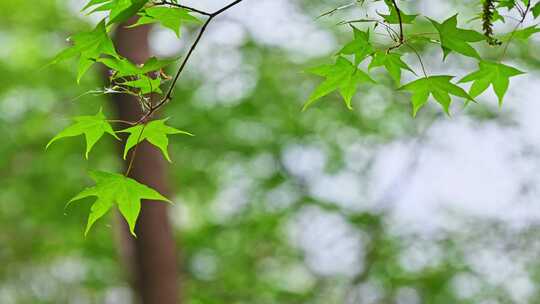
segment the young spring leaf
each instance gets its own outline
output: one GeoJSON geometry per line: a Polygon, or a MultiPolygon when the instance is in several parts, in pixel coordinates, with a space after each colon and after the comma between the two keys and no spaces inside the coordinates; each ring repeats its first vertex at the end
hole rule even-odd
{"type": "Polygon", "coordinates": [[[498,7],[507,8],[509,10],[513,9],[516,5],[516,1],[514,0],[500,0],[498,6],[498,7]]]}
{"type": "Polygon", "coordinates": [[[112,42],[107,33],[105,21],[103,19],[95,28],[95,29],[89,32],[84,32],[73,35],[70,39],[73,43],[73,46],[64,50],[55,57],[52,62],[54,64],[67,59],[79,56],[79,63],[77,81],[79,82],[82,77],[92,64],[94,64],[96,59],[103,55],[109,55],[117,58],[119,57],[112,42]]]}
{"type": "Polygon", "coordinates": [[[189,10],[184,9],[180,8],[158,7],[151,7],[142,11],[139,15],[141,16],[139,19],[132,27],[138,26],[140,25],[158,22],[162,24],[163,26],[172,30],[176,33],[177,37],[180,37],[181,33],[181,28],[182,24],[187,23],[202,23],[199,19],[191,15],[189,10]]]}
{"type": "Polygon", "coordinates": [[[167,149],[168,145],[168,135],[181,134],[193,136],[191,133],[179,130],[166,125],[167,118],[162,120],[158,120],[152,121],[145,125],[138,125],[118,132],[121,133],[128,133],[130,134],[127,140],[124,151],[124,159],[126,159],[129,150],[141,142],[145,140],[160,149],[167,160],[171,162],[167,149]]]}
{"type": "Polygon", "coordinates": [[[509,85],[509,80],[511,77],[523,74],[523,72],[517,69],[500,63],[481,61],[479,64],[479,70],[469,74],[459,81],[461,83],[473,82],[469,93],[471,97],[475,98],[487,89],[491,84],[498,98],[500,107],[502,105],[504,96],[505,95],[509,85]]]}
{"type": "Polygon", "coordinates": [[[402,55],[396,53],[392,53],[384,51],[378,51],[373,54],[373,58],[368,68],[370,70],[376,67],[384,67],[399,86],[401,79],[401,70],[406,70],[411,72],[416,75],[416,74],[401,58],[402,55]]]}
{"type": "Polygon", "coordinates": [[[416,116],[417,112],[426,104],[430,95],[432,95],[435,99],[443,108],[446,113],[449,114],[449,109],[451,102],[451,95],[464,98],[469,101],[475,101],[465,90],[449,81],[455,77],[444,75],[439,75],[437,76],[431,76],[418,79],[401,87],[400,90],[406,90],[412,93],[413,116],[416,116]]]}
{"type": "Polygon", "coordinates": [[[170,64],[174,63],[177,59],[167,60],[160,60],[152,56],[143,66],[139,66],[124,58],[112,58],[108,57],[106,58],[100,58],[96,60],[101,63],[102,63],[114,71],[113,79],[129,76],[143,75],[154,71],[158,71],[170,64]]]}
{"type": "Polygon", "coordinates": [[[536,3],[532,9],[532,13],[534,18],[537,18],[540,14],[540,2],[536,3]]]}
{"type": "Polygon", "coordinates": [[[351,101],[357,89],[358,84],[365,82],[375,83],[375,81],[367,74],[355,66],[348,60],[341,56],[337,58],[336,64],[330,65],[324,65],[309,70],[309,72],[319,76],[326,77],[326,80],[321,83],[314,91],[302,109],[305,110],[317,100],[329,94],[334,91],[339,91],[346,105],[349,109],[352,109],[351,101]]]}
{"type": "Polygon", "coordinates": [[[111,0],[91,0],[85,5],[81,11],[84,11],[90,8],[91,7],[108,2],[111,2],[111,0]]]}
{"type": "Polygon", "coordinates": [[[539,32],[540,32],[540,29],[537,24],[531,26],[518,30],[508,33],[501,38],[502,41],[508,41],[512,39],[514,39],[526,41],[533,35],[539,32]]]}
{"type": "Polygon", "coordinates": [[[126,58],[115,58],[108,57],[104,58],[98,58],[97,61],[102,63],[113,71],[112,77],[113,79],[123,77],[134,75],[138,75],[140,70],[139,67],[126,58]]]}
{"type": "Polygon", "coordinates": [[[355,55],[355,62],[357,65],[374,52],[373,46],[370,42],[370,37],[369,30],[365,32],[360,30],[353,26],[354,39],[343,47],[337,54],[350,55],[355,55]]]}
{"type": "Polygon", "coordinates": [[[91,211],[89,215],[85,233],[87,235],[94,223],[108,212],[116,203],[119,209],[129,226],[130,232],[135,236],[134,228],[141,209],[141,199],[164,201],[170,203],[170,201],[158,192],[151,188],[123,175],[104,172],[95,171],[90,173],[91,178],[95,181],[96,185],[93,187],[87,188],[70,200],[68,204],[89,197],[95,196],[97,199],[91,207],[91,211]]]}
{"type": "Polygon", "coordinates": [[[92,13],[98,11],[109,11],[109,20],[107,24],[118,23],[124,22],[141,10],[148,1],[149,0],[91,0],[83,9],[83,11],[91,7],[98,6],[89,13],[92,13]]]}
{"type": "Polygon", "coordinates": [[[140,73],[145,74],[151,72],[160,70],[173,63],[177,61],[178,59],[179,58],[171,59],[158,59],[155,57],[150,57],[152,58],[148,59],[140,69],[140,73]]]}
{"type": "MultiPolygon", "coordinates": [[[[385,0],[385,2],[391,14],[387,15],[386,15],[378,13],[385,21],[386,23],[391,24],[399,24],[400,22],[396,8],[390,0],[385,0]]],[[[401,20],[402,24],[412,24],[418,15],[416,14],[409,15],[400,10],[401,20]]]]}
{"type": "Polygon", "coordinates": [[[84,135],[86,139],[86,144],[87,144],[85,156],[87,159],[92,148],[106,132],[119,140],[121,139],[116,134],[100,109],[100,110],[96,115],[90,116],[80,116],[74,118],[75,123],[62,131],[57,135],[47,144],[46,148],[56,141],[63,138],[84,135]]]}
{"type": "Polygon", "coordinates": [[[443,54],[445,59],[452,50],[463,55],[480,59],[480,55],[478,53],[469,43],[474,42],[478,42],[486,39],[486,37],[482,34],[473,30],[466,30],[457,27],[457,14],[445,20],[442,24],[434,20],[429,19],[439,33],[443,54]]]}
{"type": "Polygon", "coordinates": [[[108,24],[124,22],[136,14],[149,0],[113,0],[114,6],[110,11],[108,24]]]}
{"type": "Polygon", "coordinates": [[[143,75],[139,75],[138,79],[118,83],[122,85],[131,87],[139,90],[138,93],[143,95],[147,94],[154,93],[162,94],[161,85],[161,78],[153,78],[143,75]]]}
{"type": "MultiPolygon", "coordinates": [[[[516,7],[517,3],[516,4],[516,0],[498,0],[499,4],[498,5],[498,7],[508,8],[506,9],[510,10],[516,7]]],[[[531,0],[522,0],[520,1],[524,4],[522,5],[528,6],[528,5],[531,0]]]]}

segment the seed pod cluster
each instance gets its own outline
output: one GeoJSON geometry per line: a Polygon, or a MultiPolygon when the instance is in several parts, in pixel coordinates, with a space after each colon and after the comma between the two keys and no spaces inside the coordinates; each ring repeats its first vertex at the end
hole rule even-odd
{"type": "Polygon", "coordinates": [[[484,0],[483,3],[482,19],[483,25],[482,23],[483,30],[487,40],[488,44],[494,46],[501,45],[500,41],[493,37],[493,20],[495,12],[495,0],[484,0]]]}

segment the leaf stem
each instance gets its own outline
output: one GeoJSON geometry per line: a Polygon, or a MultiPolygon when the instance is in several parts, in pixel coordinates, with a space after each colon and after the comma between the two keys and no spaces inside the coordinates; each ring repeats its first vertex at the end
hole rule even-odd
{"type": "Polygon", "coordinates": [[[427,79],[428,75],[426,71],[425,66],[423,62],[422,58],[418,51],[412,46],[408,43],[405,42],[404,44],[408,47],[414,52],[418,59],[421,66],[422,72],[427,79]]]}
{"type": "Polygon", "coordinates": [[[133,167],[134,161],[136,157],[139,145],[144,131],[147,125],[146,123],[145,123],[142,128],[137,140],[137,144],[136,144],[133,152],[130,158],[130,161],[128,167],[126,171],[125,176],[128,177],[133,167]]]}

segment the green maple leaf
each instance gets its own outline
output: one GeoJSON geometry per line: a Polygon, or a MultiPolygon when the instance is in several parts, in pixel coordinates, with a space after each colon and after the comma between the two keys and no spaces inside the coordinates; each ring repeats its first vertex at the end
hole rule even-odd
{"type": "Polygon", "coordinates": [[[159,22],[165,27],[170,29],[174,31],[178,38],[181,34],[180,30],[183,23],[202,23],[199,19],[191,15],[189,10],[184,9],[180,8],[156,7],[151,7],[146,9],[139,14],[141,16],[135,24],[130,27],[133,27],[145,24],[154,23],[159,22]]]}
{"type": "Polygon", "coordinates": [[[504,96],[509,86],[509,79],[514,76],[524,74],[524,72],[512,67],[500,63],[481,61],[479,64],[479,70],[469,74],[459,81],[461,83],[465,83],[473,81],[469,94],[473,97],[476,97],[486,90],[491,84],[499,100],[499,105],[502,105],[504,96]]]}
{"type": "Polygon", "coordinates": [[[163,59],[158,59],[155,57],[151,57],[146,61],[142,67],[140,67],[140,73],[145,74],[151,72],[160,70],[173,63],[177,61],[178,59],[179,58],[161,60],[163,59]]]}
{"type": "Polygon", "coordinates": [[[375,83],[375,81],[367,74],[353,65],[350,61],[343,57],[339,56],[335,64],[331,65],[323,65],[309,70],[309,72],[319,76],[326,77],[326,80],[321,83],[313,92],[302,109],[305,110],[313,103],[317,100],[329,94],[334,91],[339,91],[346,105],[349,109],[352,109],[351,101],[357,89],[358,84],[365,82],[375,83]]]}
{"type": "MultiPolygon", "coordinates": [[[[400,24],[399,19],[397,11],[391,1],[387,0],[385,0],[385,2],[391,14],[387,15],[378,13],[383,19],[384,17],[385,22],[391,24],[400,24]]],[[[417,14],[413,14],[411,15],[407,14],[400,10],[401,20],[403,24],[412,24],[418,15],[417,14]]]]}
{"type": "Polygon", "coordinates": [[[110,11],[108,24],[116,23],[120,23],[126,21],[137,13],[149,0],[114,0],[113,2],[115,5],[110,11]]]}
{"type": "Polygon", "coordinates": [[[486,40],[484,35],[473,30],[466,30],[457,27],[457,14],[445,20],[442,24],[434,20],[428,18],[435,27],[439,33],[442,48],[445,59],[452,50],[463,55],[480,59],[480,54],[468,43],[486,40]]]}
{"type": "Polygon", "coordinates": [[[106,132],[119,140],[120,140],[103,114],[101,109],[96,115],[90,116],[80,116],[74,118],[75,123],[62,131],[52,139],[49,142],[46,147],[47,148],[53,143],[58,140],[64,138],[82,135],[85,136],[87,146],[85,156],[88,160],[88,156],[92,148],[106,132]]]}
{"type": "Polygon", "coordinates": [[[68,204],[89,197],[97,196],[97,199],[91,207],[91,211],[89,215],[85,233],[86,236],[95,222],[106,214],[116,203],[121,213],[127,222],[131,233],[135,236],[134,228],[141,209],[141,199],[164,201],[170,203],[170,201],[158,192],[151,188],[123,175],[104,172],[95,171],[90,173],[91,178],[95,181],[96,185],[93,187],[87,188],[70,200],[68,204]]]}
{"type": "Polygon", "coordinates": [[[411,72],[416,75],[416,74],[406,63],[401,60],[401,54],[394,53],[390,53],[385,51],[378,51],[373,54],[373,58],[368,68],[370,70],[376,67],[384,67],[397,84],[399,84],[401,80],[401,70],[406,70],[411,72]]]}
{"type": "Polygon", "coordinates": [[[167,149],[168,145],[168,139],[167,135],[181,134],[193,136],[191,133],[179,130],[166,125],[167,118],[162,120],[157,120],[149,122],[146,126],[138,125],[118,132],[121,133],[128,133],[130,134],[127,140],[124,151],[124,159],[126,159],[128,151],[139,143],[145,140],[160,149],[167,160],[171,162],[167,149]]]}
{"type": "Polygon", "coordinates": [[[177,59],[165,60],[160,60],[152,56],[144,65],[140,66],[137,65],[125,58],[106,57],[97,59],[98,62],[102,63],[114,71],[113,79],[129,76],[143,75],[151,72],[160,70],[165,67],[175,62],[177,59]]]}
{"type": "Polygon", "coordinates": [[[91,0],[83,9],[83,11],[91,7],[96,6],[90,13],[101,11],[109,11],[109,20],[108,24],[124,22],[133,16],[143,8],[146,3],[148,3],[148,0],[91,0]]]}
{"type": "Polygon", "coordinates": [[[355,55],[355,63],[358,64],[374,52],[374,48],[370,42],[370,37],[369,30],[364,32],[360,30],[353,26],[354,39],[343,47],[337,54],[350,55],[355,55]]]}
{"type": "Polygon", "coordinates": [[[84,11],[93,6],[100,4],[111,2],[111,0],[91,0],[85,5],[81,11],[84,11]]]}
{"type": "Polygon", "coordinates": [[[449,114],[449,109],[451,102],[451,95],[464,98],[469,101],[474,101],[474,99],[465,91],[460,87],[450,82],[455,76],[441,75],[424,77],[409,83],[401,87],[400,90],[406,90],[412,93],[413,116],[416,116],[417,112],[426,104],[430,95],[441,105],[446,113],[449,114]]]}
{"type": "MultiPolygon", "coordinates": [[[[516,4],[516,0],[499,0],[498,3],[499,1],[498,7],[501,7],[506,8],[509,10],[510,10],[516,7],[517,3],[516,4]]],[[[530,0],[521,0],[522,3],[526,6],[528,6],[530,0]]]]}
{"type": "Polygon", "coordinates": [[[513,9],[516,5],[516,4],[515,0],[499,0],[498,8],[499,7],[507,8],[508,10],[513,9]]]}
{"type": "Polygon", "coordinates": [[[537,18],[540,14],[540,2],[536,3],[532,9],[532,11],[534,18],[537,18]]]}
{"type": "Polygon", "coordinates": [[[140,94],[146,94],[155,93],[162,94],[161,85],[161,78],[152,78],[144,75],[140,75],[138,79],[123,82],[118,84],[138,89],[140,94]]]}
{"type": "Polygon", "coordinates": [[[508,41],[512,39],[517,39],[526,41],[533,35],[539,32],[540,32],[540,28],[537,28],[538,24],[536,24],[531,26],[505,34],[501,39],[503,41],[508,41]]]}
{"type": "Polygon", "coordinates": [[[95,62],[101,55],[109,55],[117,58],[119,57],[111,40],[107,33],[105,21],[103,19],[95,28],[95,29],[89,32],[84,32],[73,35],[70,39],[73,43],[73,46],[64,50],[55,57],[52,62],[54,64],[67,59],[79,56],[79,61],[77,81],[79,82],[82,77],[86,72],[95,62]]]}
{"type": "Polygon", "coordinates": [[[98,58],[96,61],[103,64],[114,71],[112,77],[113,79],[140,74],[140,68],[129,60],[125,58],[114,58],[107,57],[103,58],[98,58]]]}
{"type": "Polygon", "coordinates": [[[144,94],[157,93],[162,94],[161,88],[161,77],[151,77],[147,76],[148,73],[159,70],[175,61],[176,60],[159,60],[154,57],[150,58],[144,65],[137,65],[124,58],[99,58],[97,61],[102,63],[113,70],[112,79],[121,79],[125,81],[120,81],[116,84],[127,86],[138,89],[140,94],[144,94]],[[133,75],[127,80],[122,78],[133,75]]]}

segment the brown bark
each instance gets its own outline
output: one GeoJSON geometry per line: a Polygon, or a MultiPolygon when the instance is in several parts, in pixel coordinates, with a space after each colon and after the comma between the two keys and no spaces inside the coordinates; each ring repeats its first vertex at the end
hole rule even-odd
{"type": "MultiPolygon", "coordinates": [[[[178,287],[177,264],[174,239],[167,214],[167,203],[146,200],[142,202],[142,208],[135,230],[137,238],[131,236],[125,222],[121,221],[120,245],[128,264],[132,268],[129,272],[133,277],[134,292],[141,304],[168,304],[179,303],[178,287]]],[[[166,164],[160,151],[145,142],[139,146],[130,177],[155,189],[166,196],[170,193],[166,179],[166,164]]],[[[150,55],[148,39],[150,27],[144,26],[130,29],[120,26],[115,35],[115,44],[119,53],[123,56],[137,63],[143,63],[150,55]]],[[[113,95],[112,101],[118,112],[118,119],[128,121],[138,121],[142,115],[138,103],[132,96],[124,95],[113,95]]]]}

